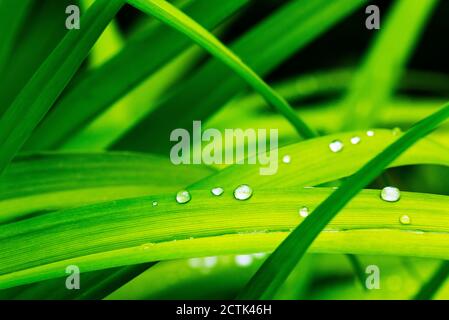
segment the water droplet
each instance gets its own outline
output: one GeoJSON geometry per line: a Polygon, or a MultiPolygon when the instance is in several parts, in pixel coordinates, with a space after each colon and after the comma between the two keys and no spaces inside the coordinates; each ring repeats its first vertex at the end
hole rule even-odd
{"type": "Polygon", "coordinates": [[[158,204],[158,202],[157,201],[153,201],[152,204],[153,206],[157,206],[158,204]]]}
{"type": "Polygon", "coordinates": [[[308,207],[304,206],[302,207],[301,207],[299,211],[299,215],[304,218],[308,216],[309,215],[309,211],[308,207]]]}
{"type": "Polygon", "coordinates": [[[240,266],[245,267],[250,265],[253,261],[253,257],[250,255],[238,255],[235,257],[235,261],[238,266],[240,266]]]}
{"type": "Polygon", "coordinates": [[[409,216],[407,215],[402,215],[399,219],[400,223],[404,225],[407,225],[411,223],[411,220],[409,216]]]}
{"type": "Polygon", "coordinates": [[[191,200],[191,196],[189,192],[185,190],[181,190],[183,191],[179,191],[176,196],[176,201],[181,204],[184,204],[190,201],[191,200]]]}
{"type": "Polygon", "coordinates": [[[402,131],[399,127],[396,127],[392,129],[392,134],[395,136],[399,135],[403,132],[402,131]]]}
{"type": "Polygon", "coordinates": [[[350,139],[351,144],[355,145],[360,143],[361,139],[359,136],[355,136],[350,139]]]}
{"type": "Polygon", "coordinates": [[[395,202],[399,200],[400,198],[400,192],[398,188],[389,186],[384,188],[383,188],[381,192],[381,199],[388,202],[395,202]]]}
{"type": "Polygon", "coordinates": [[[201,258],[190,258],[192,259],[188,259],[188,263],[190,267],[194,268],[198,268],[202,266],[203,266],[203,259],[201,258]]]}
{"type": "Polygon", "coordinates": [[[204,266],[208,268],[210,268],[217,264],[218,260],[219,259],[215,256],[210,256],[212,257],[208,257],[204,258],[204,266]]]}
{"type": "Polygon", "coordinates": [[[224,189],[220,187],[216,187],[212,189],[211,188],[211,193],[216,196],[219,196],[223,194],[224,190],[224,189]]]}
{"type": "Polygon", "coordinates": [[[284,163],[289,164],[291,161],[291,156],[289,155],[285,155],[282,160],[283,162],[284,163]]]}
{"type": "Polygon", "coordinates": [[[366,133],[367,136],[372,137],[375,135],[374,131],[372,130],[368,130],[366,133]]]}
{"type": "Polygon", "coordinates": [[[234,197],[238,200],[245,200],[249,199],[252,195],[252,188],[249,186],[244,184],[237,187],[234,191],[234,197]]]}
{"type": "Polygon", "coordinates": [[[340,152],[343,148],[344,147],[343,143],[339,140],[333,140],[329,145],[330,150],[335,153],[340,152]]]}

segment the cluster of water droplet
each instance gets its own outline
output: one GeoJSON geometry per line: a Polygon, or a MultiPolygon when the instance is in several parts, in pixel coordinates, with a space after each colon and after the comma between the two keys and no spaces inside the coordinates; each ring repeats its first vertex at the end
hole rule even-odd
{"type": "MultiPolygon", "coordinates": [[[[340,140],[334,140],[329,144],[329,148],[332,152],[337,153],[343,150],[344,146],[344,143],[340,140]]],[[[361,138],[360,136],[354,136],[350,138],[350,143],[354,145],[356,145],[360,143],[362,139],[361,138]]],[[[369,137],[373,137],[375,134],[373,130],[368,130],[365,134],[369,137]]]]}
{"type": "MultiPolygon", "coordinates": [[[[238,200],[246,200],[250,198],[252,196],[253,192],[252,188],[249,185],[243,184],[237,187],[234,191],[234,198],[238,200]]],[[[176,200],[179,204],[183,204],[188,203],[191,199],[191,195],[189,191],[185,190],[180,190],[176,195],[176,200]]],[[[220,196],[224,193],[224,189],[221,187],[215,187],[211,189],[211,193],[215,196],[220,196]]],[[[153,202],[153,205],[157,205],[157,202],[153,202]]]]}
{"type": "MultiPolygon", "coordinates": [[[[389,186],[382,189],[380,196],[382,200],[389,202],[395,202],[400,200],[400,190],[394,187],[389,186]]],[[[253,192],[252,188],[246,184],[241,184],[233,192],[234,199],[242,201],[247,200],[252,196],[253,192]]],[[[181,190],[176,195],[176,201],[180,204],[186,204],[192,199],[190,192],[186,190],[181,190]]],[[[337,153],[343,150],[345,144],[340,140],[334,140],[329,144],[329,148],[332,152],[337,153]]],[[[303,205],[299,210],[299,216],[306,218],[310,213],[309,208],[303,205]]],[[[224,189],[221,187],[215,187],[211,189],[212,195],[219,197],[224,193],[224,189]]],[[[404,215],[399,218],[400,224],[410,224],[411,220],[408,215],[404,215]]],[[[359,144],[362,140],[360,136],[353,136],[350,140],[351,144],[355,145],[359,144]]],[[[292,162],[291,156],[287,154],[283,156],[282,161],[283,163],[288,164],[292,162]]],[[[376,133],[372,130],[368,130],[365,135],[368,137],[373,137],[376,133]]],[[[394,128],[392,131],[393,135],[397,135],[401,133],[400,128],[394,128]]],[[[153,206],[157,206],[158,202],[153,200],[153,206]]]]}

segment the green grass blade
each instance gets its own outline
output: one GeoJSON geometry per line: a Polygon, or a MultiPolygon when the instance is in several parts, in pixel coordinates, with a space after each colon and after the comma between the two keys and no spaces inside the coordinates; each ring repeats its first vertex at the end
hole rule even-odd
{"type": "MultiPolygon", "coordinates": [[[[61,209],[109,200],[175,191],[189,185],[193,188],[204,188],[213,185],[220,185],[225,188],[234,188],[236,185],[235,176],[254,187],[262,187],[267,184],[276,187],[301,187],[318,185],[345,177],[353,173],[371,158],[383,149],[385,145],[399,137],[388,130],[375,130],[375,136],[367,138],[364,132],[337,134],[298,143],[278,149],[280,157],[287,153],[294,160],[288,165],[281,165],[277,174],[273,176],[259,176],[259,166],[245,164],[233,166],[214,174],[214,170],[201,166],[173,166],[169,160],[161,157],[122,153],[72,154],[46,154],[22,157],[14,161],[0,180],[0,223],[22,218],[36,212],[61,209]],[[328,147],[329,142],[337,139],[346,143],[344,151],[337,154],[329,152],[328,147]],[[348,142],[354,134],[362,137],[361,144],[354,146],[348,142]],[[317,164],[314,157],[304,157],[313,154],[322,161],[317,164]]],[[[434,143],[430,137],[421,140],[391,165],[392,167],[408,165],[429,164],[449,166],[449,155],[447,148],[434,143]]]]}
{"type": "MultiPolygon", "coordinates": [[[[304,225],[305,221],[298,214],[298,208],[305,205],[312,209],[316,207],[333,191],[329,188],[299,189],[267,189],[257,188],[249,201],[236,201],[230,189],[220,197],[211,196],[210,190],[191,190],[192,200],[183,206],[175,202],[173,193],[133,199],[120,200],[47,214],[17,222],[0,226],[0,288],[4,288],[64,276],[66,266],[75,264],[84,272],[153,261],[227,254],[265,252],[273,250],[297,224],[304,225]],[[158,206],[151,205],[156,199],[158,206]]],[[[422,257],[449,258],[449,249],[446,244],[449,237],[447,222],[449,197],[415,193],[403,192],[401,200],[393,205],[379,199],[379,190],[362,191],[329,225],[314,244],[313,252],[323,252],[365,254],[396,254],[422,257]],[[405,212],[413,212],[411,225],[401,225],[398,218],[405,212]]]]}
{"type": "MultiPolygon", "coordinates": [[[[4,66],[3,75],[0,79],[0,116],[4,113],[40,66],[51,53],[68,31],[64,28],[66,16],[64,13],[67,6],[77,2],[70,0],[62,0],[58,1],[50,0],[41,0],[32,8],[33,12],[27,16],[26,26],[17,36],[17,40],[13,49],[13,58],[9,59],[7,65],[4,66]],[[42,34],[45,34],[45,41],[42,40],[42,34]],[[51,19],[47,18],[52,15],[51,19]]],[[[24,1],[14,1],[17,3],[24,3],[24,1]]],[[[0,29],[3,33],[3,28],[0,29]]]]}
{"type": "Polygon", "coordinates": [[[449,276],[449,262],[445,261],[440,264],[435,272],[422,287],[419,292],[415,295],[414,300],[428,300],[432,299],[444,283],[449,276]]]}
{"type": "Polygon", "coordinates": [[[410,57],[424,27],[438,1],[434,0],[425,1],[417,0],[399,0],[394,5],[391,12],[379,31],[379,35],[365,57],[361,67],[356,74],[354,80],[351,84],[347,95],[342,102],[342,107],[345,111],[344,124],[345,129],[350,130],[366,128],[374,124],[382,112],[384,105],[393,93],[402,74],[409,57],[410,57]]]}
{"type": "MultiPolygon", "coordinates": [[[[241,181],[254,187],[261,187],[268,186],[290,188],[294,187],[315,186],[347,177],[353,174],[371,159],[383,150],[389,144],[397,140],[400,135],[396,135],[390,130],[377,129],[373,137],[368,137],[365,131],[360,131],[330,135],[317,138],[289,145],[278,149],[278,156],[281,160],[284,155],[289,155],[292,159],[290,164],[279,164],[278,172],[274,175],[260,175],[260,166],[252,165],[247,163],[228,167],[195,183],[189,187],[198,188],[206,188],[212,185],[219,185],[225,188],[235,188],[241,181]],[[334,153],[329,150],[329,143],[335,140],[341,140],[345,145],[342,152],[334,153]],[[355,136],[361,137],[361,142],[357,145],[352,145],[349,140],[355,136]],[[315,159],[320,159],[319,163],[315,159]]],[[[448,148],[435,143],[432,136],[423,139],[413,146],[388,166],[398,166],[418,164],[431,164],[449,166],[449,155],[448,148]]]]}
{"type": "Polygon", "coordinates": [[[21,218],[34,213],[56,210],[116,199],[141,196],[165,192],[173,192],[213,173],[212,169],[201,166],[184,167],[180,166],[175,167],[168,159],[147,155],[120,153],[100,153],[96,154],[44,154],[20,157],[11,164],[0,179],[0,224],[21,218]]]}
{"type": "Polygon", "coordinates": [[[81,21],[85,26],[80,30],[71,30],[58,46],[46,60],[0,120],[0,174],[20,149],[39,122],[48,111],[76,71],[104,29],[122,6],[123,2],[119,0],[108,1],[104,0],[99,0],[90,8],[81,21]],[[25,113],[27,117],[23,118],[25,113]]]}
{"type": "MultiPolygon", "coordinates": [[[[83,128],[93,119],[134,88],[152,74],[168,63],[189,46],[190,40],[164,25],[155,25],[132,38],[118,54],[102,66],[80,77],[75,83],[71,84],[52,110],[35,131],[25,146],[25,150],[44,150],[58,148],[75,133],[83,128]],[[85,96],[89,96],[90,104],[85,104],[85,96]]],[[[197,0],[186,6],[186,11],[206,27],[213,28],[247,4],[249,0],[234,0],[223,2],[219,0],[197,0]]]]}
{"type": "Polygon", "coordinates": [[[157,18],[189,37],[233,70],[267,101],[271,105],[281,113],[292,125],[302,137],[307,138],[315,137],[316,133],[303,122],[297,115],[287,101],[278,94],[235,54],[204,28],[188,16],[164,0],[129,0],[128,2],[144,12],[157,18]]]}
{"type": "MultiPolygon", "coordinates": [[[[312,1],[295,0],[283,6],[232,44],[230,48],[256,72],[261,76],[265,76],[300,49],[304,47],[348,15],[366,1],[360,0],[349,1],[345,0],[329,1],[324,0],[312,1]]],[[[172,130],[178,128],[191,128],[193,120],[205,120],[237,94],[246,88],[245,82],[228,68],[215,58],[200,69],[180,86],[171,97],[161,103],[154,112],[144,119],[132,130],[113,146],[114,149],[148,151],[160,153],[166,153],[170,146],[168,139],[158,139],[151,144],[145,143],[142,137],[169,136],[172,130]],[[183,116],[174,118],[174,114],[183,116]],[[195,106],[189,108],[184,106],[195,106]]]]}
{"type": "Polygon", "coordinates": [[[3,30],[0,34],[0,75],[2,79],[4,77],[3,70],[9,58],[20,30],[31,7],[33,0],[24,0],[20,1],[12,0],[2,0],[0,3],[0,30],[3,30]]]}
{"type": "Polygon", "coordinates": [[[288,237],[265,262],[241,294],[239,298],[248,299],[263,299],[274,295],[315,239],[323,229],[348,202],[364,187],[379,175],[388,165],[420,139],[428,134],[449,117],[449,103],[434,114],[418,123],[397,140],[345,181],[340,188],[333,193],[313,211],[312,215],[302,224],[293,231],[288,237]]]}

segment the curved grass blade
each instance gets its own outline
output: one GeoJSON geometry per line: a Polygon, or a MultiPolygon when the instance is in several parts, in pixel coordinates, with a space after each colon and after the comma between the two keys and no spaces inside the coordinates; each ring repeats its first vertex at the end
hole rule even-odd
{"type": "MultiPolygon", "coordinates": [[[[227,254],[237,254],[272,251],[297,224],[303,225],[311,216],[304,220],[298,214],[298,208],[305,205],[312,210],[333,191],[327,188],[303,189],[257,189],[249,201],[234,200],[231,189],[219,197],[213,196],[208,190],[191,190],[192,200],[184,206],[175,202],[173,194],[168,194],[110,202],[52,213],[0,226],[0,289],[57,277],[64,277],[66,265],[76,264],[84,272],[153,261],[227,254]],[[158,201],[159,205],[154,207],[152,201],[158,201]]],[[[449,231],[447,223],[449,197],[403,192],[401,200],[393,205],[379,199],[379,190],[367,190],[360,193],[329,225],[314,244],[313,252],[397,255],[440,258],[449,258],[449,249],[446,244],[449,238],[449,231]],[[399,218],[405,212],[413,212],[411,225],[400,225],[399,218]]]]}
{"type": "MultiPolygon", "coordinates": [[[[264,76],[273,70],[297,51],[308,44],[348,15],[365,2],[364,0],[349,1],[345,0],[327,1],[328,0],[302,1],[290,1],[231,45],[231,50],[235,52],[255,70],[259,75],[264,76]]],[[[201,68],[193,75],[184,81],[174,94],[158,105],[156,110],[150,114],[113,146],[113,149],[123,150],[148,151],[155,153],[166,153],[171,147],[168,139],[156,139],[152,144],[144,143],[142,137],[167,137],[174,128],[191,128],[193,120],[205,120],[237,94],[246,88],[245,83],[227,67],[219,61],[214,59],[201,68]],[[183,117],[172,118],[172,114],[182,114],[183,117]],[[186,105],[195,107],[185,109],[186,105]]]]}
{"type": "Polygon", "coordinates": [[[266,261],[239,296],[243,299],[265,299],[274,295],[315,239],[323,229],[348,203],[359,191],[379,175],[388,165],[420,139],[428,134],[449,117],[449,104],[446,104],[437,112],[419,122],[409,130],[400,138],[371,160],[342,184],[340,188],[333,193],[313,211],[312,215],[308,218],[288,236],[266,261]]]}
{"type": "Polygon", "coordinates": [[[250,85],[253,89],[263,96],[267,102],[280,112],[292,125],[297,131],[299,135],[305,138],[315,137],[316,133],[303,122],[297,115],[285,99],[277,93],[266,83],[247,65],[229,49],[203,27],[165,0],[128,0],[129,3],[146,13],[153,16],[186,35],[228,66],[250,85]]]}
{"type": "MultiPolygon", "coordinates": [[[[238,181],[257,187],[271,186],[289,188],[294,187],[315,186],[347,177],[353,174],[389,144],[395,142],[401,135],[396,135],[392,130],[379,129],[374,130],[375,136],[368,137],[365,131],[360,131],[334,134],[292,144],[278,149],[278,158],[282,159],[283,155],[290,155],[291,163],[287,164],[279,163],[278,172],[274,175],[260,175],[260,166],[246,163],[228,167],[191,185],[190,188],[204,188],[214,185],[219,185],[224,188],[234,188],[239,184],[234,177],[239,177],[238,181]],[[329,144],[336,139],[343,142],[344,146],[342,152],[334,153],[329,150],[329,144]],[[354,145],[349,141],[355,136],[360,137],[361,143],[354,145]]],[[[431,136],[418,142],[388,166],[398,166],[418,164],[429,164],[449,166],[449,149],[434,142],[431,136]]]]}
{"type": "Polygon", "coordinates": [[[18,157],[0,178],[0,223],[21,219],[28,215],[38,212],[51,211],[93,203],[166,192],[172,192],[202,178],[214,173],[213,169],[201,166],[192,166],[188,167],[174,166],[169,160],[154,156],[147,155],[120,153],[99,153],[97,154],[44,154],[18,157]]]}
{"type": "MultiPolygon", "coordinates": [[[[275,176],[260,176],[258,166],[246,164],[233,166],[212,175],[213,169],[198,166],[173,166],[168,160],[153,156],[145,156],[137,154],[116,153],[94,154],[60,154],[23,157],[14,162],[0,181],[0,223],[20,218],[37,211],[62,209],[107,200],[152,194],[180,189],[196,181],[190,188],[204,188],[215,184],[227,188],[236,188],[235,176],[254,187],[262,187],[267,184],[276,187],[296,187],[313,186],[340,179],[352,174],[377,153],[381,151],[385,145],[399,138],[389,130],[375,130],[375,136],[367,138],[364,132],[346,133],[323,137],[290,145],[278,150],[280,156],[287,154],[291,156],[293,162],[288,165],[282,165],[275,176]],[[346,144],[344,150],[337,154],[328,151],[329,141],[340,140],[346,144]],[[348,142],[354,136],[362,136],[362,142],[358,145],[353,145],[348,142]],[[318,163],[310,155],[311,153],[322,160],[318,163]]],[[[446,148],[434,143],[429,137],[420,141],[393,163],[391,167],[408,165],[427,164],[449,166],[449,154],[446,148]]]]}
{"type": "Polygon", "coordinates": [[[70,30],[58,46],[39,69],[5,113],[0,120],[0,174],[4,170],[31,134],[33,130],[48,111],[81,64],[95,42],[124,3],[120,0],[97,0],[82,18],[83,27],[79,30],[70,30]]]}
{"type": "MultiPolygon", "coordinates": [[[[318,185],[345,177],[353,173],[372,157],[383,149],[385,145],[398,138],[390,130],[375,130],[375,137],[366,137],[364,132],[338,134],[298,143],[278,149],[280,156],[287,154],[291,156],[293,162],[288,165],[282,165],[275,176],[259,176],[259,166],[244,164],[233,166],[212,175],[213,169],[200,166],[173,166],[168,159],[152,156],[122,153],[76,154],[46,154],[22,157],[16,160],[0,179],[0,223],[18,219],[35,212],[56,210],[109,200],[175,191],[189,185],[193,188],[203,188],[216,184],[226,188],[236,188],[235,176],[254,187],[262,187],[267,184],[276,187],[298,187],[318,185]],[[346,145],[343,151],[337,154],[329,152],[328,146],[329,142],[337,139],[343,141],[346,145]],[[349,143],[350,138],[355,135],[363,137],[361,143],[355,146],[349,143]],[[320,162],[316,164],[315,157],[320,158],[320,162]],[[312,154],[316,157],[306,156],[312,154]]],[[[410,149],[390,166],[416,165],[420,164],[449,165],[449,153],[447,149],[435,143],[429,138],[425,138],[410,149]]]]}
{"type": "MultiPolygon", "coordinates": [[[[156,25],[132,38],[117,55],[100,67],[81,76],[75,83],[71,84],[53,109],[38,127],[24,147],[27,151],[55,149],[59,147],[75,133],[85,127],[89,122],[153,73],[157,71],[189,46],[190,41],[174,30],[163,25],[156,25]],[[87,94],[91,100],[87,105],[84,98],[87,94]]],[[[206,27],[213,28],[247,4],[249,0],[231,0],[224,3],[220,0],[199,0],[193,2],[185,8],[187,13],[199,21],[206,27]]]]}
{"type": "Polygon", "coordinates": [[[445,261],[440,264],[435,272],[422,287],[419,292],[415,295],[414,300],[428,300],[432,299],[441,287],[445,282],[449,276],[449,261],[445,261]]]}

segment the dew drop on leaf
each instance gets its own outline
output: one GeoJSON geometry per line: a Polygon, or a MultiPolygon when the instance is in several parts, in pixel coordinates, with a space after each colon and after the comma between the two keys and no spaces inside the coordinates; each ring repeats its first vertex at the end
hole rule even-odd
{"type": "Polygon", "coordinates": [[[388,202],[395,202],[399,200],[400,198],[400,192],[398,188],[389,186],[384,188],[381,191],[381,199],[388,202]]]}
{"type": "Polygon", "coordinates": [[[340,152],[343,148],[344,147],[343,143],[339,140],[333,140],[329,145],[330,150],[335,153],[340,152]]]}
{"type": "Polygon", "coordinates": [[[355,136],[350,139],[351,144],[355,145],[360,143],[361,139],[359,136],[355,136]]]}
{"type": "Polygon", "coordinates": [[[220,187],[216,187],[212,189],[211,188],[211,193],[216,196],[219,196],[223,194],[224,190],[224,189],[220,187]]]}
{"type": "Polygon", "coordinates": [[[372,137],[375,135],[374,131],[372,130],[368,130],[366,133],[367,136],[372,137]]]}
{"type": "Polygon", "coordinates": [[[302,207],[301,207],[299,211],[299,215],[304,218],[308,216],[309,215],[309,211],[308,207],[304,206],[302,207]]]}
{"type": "Polygon", "coordinates": [[[176,201],[181,204],[184,204],[190,201],[191,200],[191,196],[189,192],[186,190],[181,190],[183,191],[179,191],[176,196],[176,201]]]}
{"type": "Polygon", "coordinates": [[[211,268],[216,265],[218,261],[218,257],[214,256],[210,256],[212,257],[205,257],[204,260],[204,266],[207,268],[211,268]]]}
{"type": "Polygon", "coordinates": [[[238,255],[235,257],[235,261],[238,266],[245,267],[251,265],[251,264],[253,261],[253,257],[250,255],[238,255]]]}
{"type": "Polygon", "coordinates": [[[250,186],[244,184],[239,186],[234,190],[234,195],[235,199],[240,200],[245,200],[249,199],[252,195],[253,190],[252,189],[250,186]]]}
{"type": "Polygon", "coordinates": [[[289,164],[291,161],[291,156],[289,155],[285,155],[282,160],[283,162],[284,163],[289,164]]]}
{"type": "Polygon", "coordinates": [[[152,204],[153,206],[157,206],[158,204],[158,202],[157,201],[153,201],[152,204]]]}
{"type": "Polygon", "coordinates": [[[409,216],[407,215],[402,215],[399,219],[400,223],[404,225],[409,225],[411,222],[411,220],[409,216]]]}

